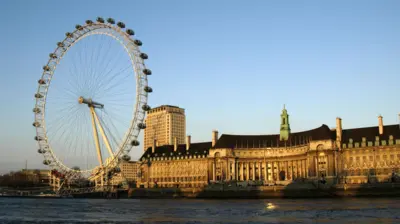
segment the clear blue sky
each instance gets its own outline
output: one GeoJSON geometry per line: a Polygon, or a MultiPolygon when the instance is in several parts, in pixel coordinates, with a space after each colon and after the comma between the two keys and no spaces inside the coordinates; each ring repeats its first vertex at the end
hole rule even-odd
{"type": "MultiPolygon", "coordinates": [[[[350,128],[377,125],[377,115],[382,114],[385,124],[398,123],[400,85],[400,1],[394,1],[182,1],[29,1],[7,0],[1,2],[0,17],[3,26],[0,38],[1,87],[0,92],[1,107],[0,152],[0,172],[22,167],[26,158],[30,167],[40,167],[42,159],[36,152],[37,148],[32,127],[34,100],[33,96],[44,64],[58,42],[64,38],[65,32],[72,31],[75,25],[98,16],[111,17],[123,21],[136,32],[138,38],[144,42],[142,50],[150,56],[147,65],[153,72],[150,82],[155,91],[149,100],[150,105],[171,104],[186,108],[187,134],[192,135],[192,141],[210,141],[212,129],[218,129],[222,133],[249,134],[270,134],[279,132],[279,117],[283,104],[288,108],[292,131],[299,131],[319,127],[322,123],[334,128],[336,116],[342,117],[344,128],[350,128]]],[[[132,152],[133,159],[139,157],[141,151],[132,152]]]]}

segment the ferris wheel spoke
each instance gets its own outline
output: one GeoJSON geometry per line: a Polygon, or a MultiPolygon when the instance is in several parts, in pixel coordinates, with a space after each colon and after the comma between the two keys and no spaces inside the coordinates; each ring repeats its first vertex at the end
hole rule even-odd
{"type": "MultiPolygon", "coordinates": [[[[47,132],[49,133],[50,132],[49,136],[53,137],[52,139],[55,141],[57,137],[58,135],[58,137],[62,137],[63,133],[68,129],[66,128],[64,127],[68,127],[69,128],[71,126],[71,122],[67,122],[67,124],[63,125],[62,124],[64,123],[60,122],[59,121],[59,125],[53,127],[56,128],[53,135],[50,131],[51,129],[52,131],[53,126],[49,126],[49,128],[47,132]],[[60,130],[62,134],[60,135],[57,134],[60,133],[60,130]]],[[[73,116],[69,115],[68,117],[68,119],[73,116]]]]}
{"type": "MultiPolygon", "coordinates": [[[[68,152],[72,152],[73,148],[72,145],[73,141],[72,140],[74,135],[78,134],[77,129],[76,129],[78,122],[79,118],[80,117],[78,116],[82,114],[77,113],[75,117],[72,120],[72,121],[68,127],[69,128],[65,128],[66,132],[66,134],[64,138],[64,141],[63,146],[65,147],[65,151],[68,152]],[[66,131],[73,129],[71,130],[75,129],[76,131],[77,132],[66,131]]],[[[74,157],[75,155],[75,153],[74,153],[70,156],[74,157]]],[[[61,135],[60,138],[62,137],[61,135]]]]}
{"type": "Polygon", "coordinates": [[[78,140],[83,133],[82,132],[82,128],[88,125],[83,124],[85,123],[84,117],[85,115],[85,113],[78,113],[74,123],[73,126],[76,127],[76,132],[73,134],[76,136],[72,137],[76,140],[72,141],[71,139],[70,145],[69,147],[74,150],[74,153],[73,153],[76,157],[77,153],[77,148],[78,140]]]}
{"type": "MultiPolygon", "coordinates": [[[[107,115],[110,120],[120,122],[122,124],[126,124],[126,119],[123,120],[122,118],[124,118],[123,116],[118,114],[115,112],[113,112],[113,110],[112,106],[110,110],[110,106],[107,110],[104,110],[106,115],[107,115]]],[[[128,116],[130,115],[125,115],[128,116]]]]}
{"type": "Polygon", "coordinates": [[[52,97],[48,97],[46,100],[46,101],[47,104],[51,103],[55,102],[53,103],[64,101],[68,103],[72,103],[72,102],[76,103],[76,99],[72,99],[72,97],[64,96],[56,96],[58,97],[53,96],[52,97]]]}
{"type": "Polygon", "coordinates": [[[117,62],[121,61],[121,58],[123,54],[119,54],[119,56],[118,57],[114,57],[110,60],[108,60],[108,62],[104,70],[100,73],[99,77],[103,77],[108,74],[110,74],[108,73],[116,68],[115,66],[111,66],[111,67],[109,71],[109,65],[111,64],[115,64],[115,62],[117,62]]]}
{"type": "MultiPolygon", "coordinates": [[[[117,73],[113,76],[112,76],[106,80],[101,81],[96,87],[96,91],[95,95],[99,94],[97,93],[101,93],[104,95],[100,95],[98,96],[100,97],[102,96],[109,93],[110,92],[106,92],[105,88],[112,83],[116,82],[121,85],[122,81],[121,79],[118,83],[118,79],[116,79],[117,75],[121,74],[122,73],[117,73]]],[[[128,69],[130,67],[129,65],[128,69]]],[[[130,75],[132,75],[131,73],[130,75]]]]}
{"type": "MultiPolygon", "coordinates": [[[[117,136],[121,136],[118,131],[119,130],[115,128],[115,127],[111,121],[106,123],[106,119],[102,119],[102,121],[104,125],[104,126],[107,130],[108,134],[110,135],[112,140],[113,140],[114,146],[115,147],[119,147],[118,144],[120,142],[115,136],[113,133],[117,133],[117,136]],[[111,131],[110,127],[113,127],[114,129],[115,130],[111,131]]],[[[104,113],[108,116],[106,112],[104,113]]]]}
{"type": "Polygon", "coordinates": [[[106,85],[114,79],[120,74],[126,71],[131,67],[132,67],[130,60],[128,61],[129,65],[124,68],[120,69],[119,71],[115,73],[110,73],[115,69],[113,68],[104,75],[100,75],[97,77],[98,81],[96,87],[94,88],[98,91],[102,89],[104,85],[106,85]],[[111,75],[107,78],[104,76],[108,76],[106,75],[111,75]],[[112,75],[109,74],[114,74],[112,75]]]}
{"type": "Polygon", "coordinates": [[[77,54],[72,54],[72,60],[71,58],[72,64],[74,66],[70,66],[68,70],[69,74],[69,76],[72,78],[67,80],[69,85],[70,86],[76,90],[76,92],[80,92],[81,90],[81,85],[79,81],[78,68],[77,70],[75,56],[77,54]]]}
{"type": "Polygon", "coordinates": [[[110,105],[125,107],[129,107],[129,108],[133,106],[131,105],[118,103],[114,102],[111,102],[107,104],[110,105]]]}
{"type": "Polygon", "coordinates": [[[73,114],[74,113],[81,109],[76,105],[74,105],[70,104],[66,106],[58,109],[51,113],[52,114],[54,113],[56,115],[53,115],[55,117],[51,119],[49,119],[50,123],[52,123],[56,124],[61,120],[67,118],[66,116],[72,116],[73,114]],[[62,112],[64,112],[64,116],[63,114],[62,112]]]}
{"type": "Polygon", "coordinates": [[[60,115],[57,117],[51,120],[49,120],[47,127],[47,132],[48,132],[54,128],[59,129],[63,124],[62,120],[63,121],[65,121],[69,119],[73,116],[72,112],[73,113],[78,112],[79,108],[75,108],[75,110],[71,111],[72,113],[65,113],[64,115],[60,115]]]}
{"type": "Polygon", "coordinates": [[[118,101],[125,100],[132,100],[134,96],[135,98],[135,93],[131,90],[123,90],[125,91],[111,92],[107,94],[103,94],[103,96],[98,98],[104,99],[108,99],[110,97],[115,98],[112,100],[120,100],[118,101]],[[123,98],[120,97],[124,96],[128,98],[127,99],[123,98]]]}
{"type": "Polygon", "coordinates": [[[96,90],[102,90],[103,93],[107,93],[110,89],[116,86],[121,84],[121,82],[130,76],[132,75],[130,74],[125,75],[122,79],[116,79],[116,78],[119,74],[123,74],[122,72],[126,71],[131,65],[130,65],[122,71],[115,74],[109,78],[109,79],[102,83],[102,85],[96,90]]]}
{"type": "MultiPolygon", "coordinates": [[[[108,46],[105,54],[103,55],[105,56],[101,59],[101,63],[99,64],[103,65],[107,62],[104,61],[106,60],[106,56],[109,56],[111,48],[112,48],[111,39],[111,37],[108,42],[108,46]]],[[[109,62],[108,60],[107,66],[102,68],[99,75],[97,76],[100,77],[101,77],[104,72],[107,68],[109,62]]],[[[103,49],[103,46],[102,47],[103,49]]]]}

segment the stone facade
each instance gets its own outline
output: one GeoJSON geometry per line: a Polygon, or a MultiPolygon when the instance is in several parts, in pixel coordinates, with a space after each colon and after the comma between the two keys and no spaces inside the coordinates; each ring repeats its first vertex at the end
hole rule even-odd
{"type": "Polygon", "coordinates": [[[342,129],[342,119],[336,118],[336,128],[330,129],[325,124],[318,128],[302,132],[290,133],[289,116],[285,108],[281,116],[281,127],[279,135],[228,135],[224,134],[218,138],[218,132],[213,131],[212,142],[198,143],[192,143],[168,145],[160,147],[155,146],[147,148],[140,160],[142,173],[141,184],[145,187],[166,187],[179,186],[183,187],[204,186],[214,182],[225,182],[229,181],[244,182],[250,182],[267,185],[273,184],[321,180],[330,183],[360,183],[383,182],[391,181],[394,174],[400,171],[400,125],[383,125],[382,116],[378,120],[378,126],[374,127],[351,129],[342,129]]]}

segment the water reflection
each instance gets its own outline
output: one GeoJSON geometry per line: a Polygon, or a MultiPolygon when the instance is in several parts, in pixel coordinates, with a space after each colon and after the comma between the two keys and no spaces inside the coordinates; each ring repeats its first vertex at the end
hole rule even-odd
{"type": "Polygon", "coordinates": [[[272,210],[276,208],[276,207],[273,203],[269,202],[268,204],[267,202],[266,209],[268,210],[272,210]]]}
{"type": "Polygon", "coordinates": [[[400,219],[400,199],[396,198],[392,199],[324,199],[306,200],[302,199],[294,200],[287,199],[283,200],[276,199],[272,200],[191,200],[187,199],[179,200],[137,200],[131,199],[113,200],[91,199],[68,199],[64,200],[56,199],[30,199],[0,198],[0,223],[86,223],[156,223],[160,222],[177,223],[298,223],[398,223],[400,219]]]}

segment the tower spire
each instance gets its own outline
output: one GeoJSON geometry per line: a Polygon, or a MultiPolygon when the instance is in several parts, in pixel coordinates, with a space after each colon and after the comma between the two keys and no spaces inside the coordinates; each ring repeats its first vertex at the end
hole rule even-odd
{"type": "Polygon", "coordinates": [[[281,116],[280,134],[280,141],[287,141],[289,139],[290,131],[289,116],[285,107],[285,104],[284,104],[281,116]]]}

